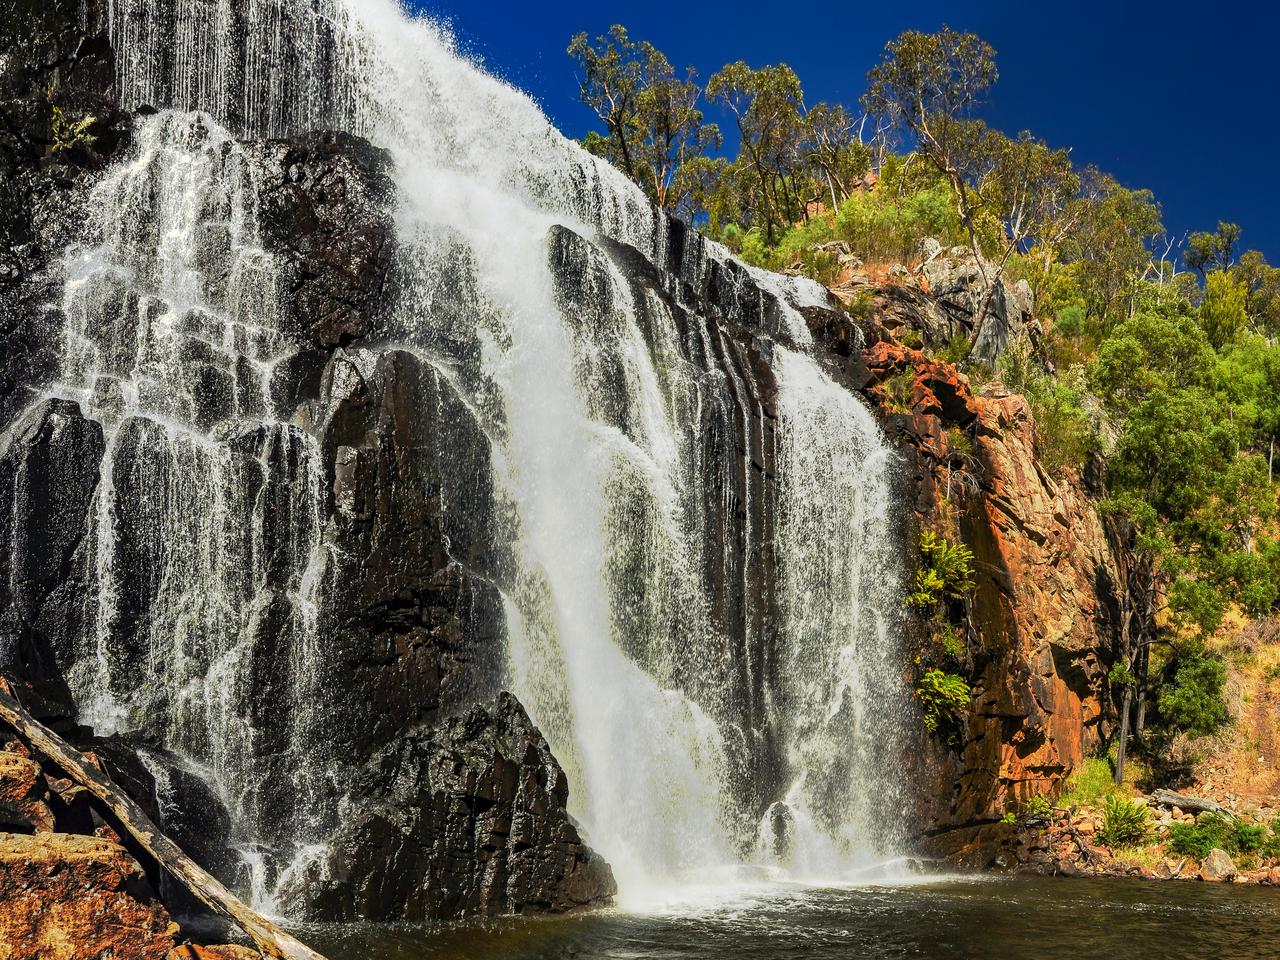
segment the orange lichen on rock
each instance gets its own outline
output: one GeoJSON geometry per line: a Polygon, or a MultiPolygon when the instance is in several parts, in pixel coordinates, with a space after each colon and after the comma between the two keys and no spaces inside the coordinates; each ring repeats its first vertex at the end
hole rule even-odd
{"type": "Polygon", "coordinates": [[[86,960],[108,956],[133,960],[165,960],[173,949],[179,928],[153,894],[137,861],[121,846],[98,838],[78,835],[46,833],[35,835],[0,834],[0,960],[86,960]]]}

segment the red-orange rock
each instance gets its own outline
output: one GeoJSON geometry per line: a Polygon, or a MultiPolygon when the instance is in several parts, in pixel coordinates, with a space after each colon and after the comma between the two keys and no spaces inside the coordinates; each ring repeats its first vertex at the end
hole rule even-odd
{"type": "Polygon", "coordinates": [[[254,949],[248,947],[236,945],[214,945],[210,946],[190,944],[185,944],[176,948],[169,953],[167,960],[259,960],[260,954],[254,949]]]}
{"type": "Polygon", "coordinates": [[[1034,796],[1054,793],[1068,773],[1103,740],[1106,696],[1104,660],[1116,646],[1127,561],[1104,526],[1077,470],[1046,468],[1039,458],[1039,439],[1031,408],[1022,396],[993,392],[975,396],[969,380],[951,365],[883,338],[864,350],[865,394],[882,409],[886,431],[907,455],[912,503],[920,526],[958,536],[973,551],[976,587],[969,600],[969,620],[976,628],[968,643],[974,672],[966,675],[974,694],[961,742],[953,745],[931,741],[920,746],[921,820],[937,838],[937,852],[945,854],[971,849],[982,832],[973,825],[1000,818],[1007,809],[1034,796]]]}
{"type": "Polygon", "coordinates": [[[48,832],[54,830],[54,816],[45,800],[45,790],[40,766],[32,760],[17,753],[0,752],[0,827],[28,828],[37,832],[48,832]]]}
{"type": "Polygon", "coordinates": [[[33,836],[0,833],[0,960],[99,960],[104,957],[132,960],[167,960],[179,929],[151,891],[140,866],[123,847],[94,837],[46,833],[33,836]]]}

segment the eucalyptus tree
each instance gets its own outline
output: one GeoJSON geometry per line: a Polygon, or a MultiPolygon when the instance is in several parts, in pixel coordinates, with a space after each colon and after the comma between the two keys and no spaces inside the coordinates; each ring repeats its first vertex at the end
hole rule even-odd
{"type": "Polygon", "coordinates": [[[677,75],[666,56],[647,41],[632,42],[625,27],[615,24],[607,35],[590,40],[584,32],[574,37],[567,51],[580,65],[580,97],[605,125],[607,133],[590,132],[582,143],[589,151],[609,160],[643,188],[653,202],[667,211],[688,211],[696,181],[684,169],[720,147],[722,140],[717,124],[706,122],[701,108],[702,90],[691,67],[683,78],[677,75]]]}
{"type": "Polygon", "coordinates": [[[726,172],[735,179],[744,212],[750,215],[753,227],[759,229],[768,244],[772,245],[784,229],[807,214],[798,181],[804,125],[802,114],[803,94],[799,79],[791,68],[783,64],[754,69],[741,60],[727,65],[709,78],[706,91],[708,98],[724,107],[734,118],[739,136],[740,155],[726,172]]]}

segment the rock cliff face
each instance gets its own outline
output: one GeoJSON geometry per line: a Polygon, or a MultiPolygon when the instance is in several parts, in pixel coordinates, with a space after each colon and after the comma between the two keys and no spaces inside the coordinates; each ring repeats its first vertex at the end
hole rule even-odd
{"type": "Polygon", "coordinates": [[[361,793],[372,798],[337,834],[327,860],[311,865],[292,892],[316,920],[383,919],[505,914],[536,911],[565,912],[605,903],[617,891],[609,867],[585,845],[564,810],[568,792],[567,778],[515,697],[503,693],[491,708],[477,707],[433,730],[405,736],[365,771],[361,793]]]}
{"type": "Polygon", "coordinates": [[[1122,601],[1128,577],[1128,554],[1122,541],[1101,522],[1087,480],[1072,469],[1050,475],[1038,458],[1036,426],[1026,399],[993,389],[978,394],[955,368],[903,347],[873,322],[867,330],[874,342],[857,365],[856,377],[880,408],[907,455],[906,489],[921,527],[950,530],[975,552],[975,591],[953,614],[966,633],[967,651],[963,672],[973,688],[973,700],[960,738],[949,746],[935,739],[923,746],[918,794],[920,827],[927,849],[957,855],[980,843],[1005,810],[1035,795],[1055,792],[1075,765],[1105,742],[1112,713],[1104,674],[1119,644],[1122,601]]]}
{"type": "MultiPolygon", "coordinates": [[[[220,144],[199,119],[175,135],[219,167],[240,162],[253,170],[258,224],[279,294],[278,334],[290,344],[282,361],[248,370],[195,310],[184,318],[174,361],[151,356],[146,286],[97,301],[84,331],[102,360],[88,403],[39,397],[66,362],[65,256],[91,191],[102,188],[106,165],[128,151],[135,119],[114,108],[114,60],[97,3],[0,4],[0,158],[4,166],[0,253],[0,598],[0,668],[26,682],[37,714],[104,758],[118,781],[203,865],[242,890],[252,881],[231,847],[246,840],[202,770],[162,749],[165,730],[148,725],[127,737],[102,738],[73,724],[86,705],[72,697],[67,675],[85,668],[96,617],[94,556],[104,535],[115,543],[111,630],[102,667],[115,694],[156,683],[155,626],[173,630],[162,586],[176,571],[165,497],[195,497],[202,464],[165,430],[196,430],[225,446],[258,530],[244,529],[243,557],[256,557],[253,590],[241,593],[247,646],[243,721],[254,733],[234,743],[240,768],[256,771],[242,804],[256,815],[255,844],[281,843],[295,829],[300,805],[334,825],[336,796],[309,794],[294,774],[300,749],[350,773],[353,816],[334,858],[377,874],[342,887],[326,873],[325,902],[349,916],[392,917],[567,909],[609,900],[614,881],[567,821],[565,777],[517,703],[500,692],[502,535],[490,529],[488,446],[475,419],[436,367],[409,352],[383,351],[374,363],[347,351],[382,325],[393,291],[387,157],[345,133],[220,144]],[[320,478],[335,588],[325,603],[326,670],[344,678],[323,710],[300,716],[296,705],[317,693],[290,663],[298,654],[297,579],[308,558],[299,554],[297,486],[315,449],[325,460],[320,478]],[[127,407],[119,386],[142,364],[176,362],[181,371],[167,428],[127,407]],[[54,106],[73,119],[94,115],[93,140],[59,147],[52,123],[54,106]],[[388,825],[412,818],[413,830],[394,851],[388,825]],[[99,512],[105,484],[114,503],[104,524],[99,512]],[[493,853],[492,840],[506,829],[511,845],[493,853]],[[384,781],[388,763],[403,770],[399,780],[384,781]],[[421,774],[436,791],[420,801],[421,774]]],[[[4,772],[0,812],[13,829],[46,829],[52,815],[19,757],[4,772]]],[[[217,264],[226,208],[211,211],[198,264],[217,264]]],[[[161,691],[154,713],[182,713],[161,691]]],[[[211,273],[209,297],[235,279],[211,273]]]]}

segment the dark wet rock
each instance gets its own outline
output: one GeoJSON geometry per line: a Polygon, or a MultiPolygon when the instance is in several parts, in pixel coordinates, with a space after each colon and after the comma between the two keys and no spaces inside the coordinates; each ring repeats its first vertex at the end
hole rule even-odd
{"type": "Polygon", "coordinates": [[[0,9],[0,416],[0,435],[39,392],[53,374],[59,347],[60,314],[50,306],[60,301],[62,250],[79,227],[78,208],[106,162],[128,137],[129,118],[116,109],[111,98],[115,60],[99,24],[100,6],[96,0],[8,0],[0,9]],[[94,143],[54,152],[53,119],[55,107],[71,119],[97,118],[89,130],[94,143]]]}
{"type": "Polygon", "coordinates": [[[307,867],[293,882],[313,919],[333,920],[363,918],[381,920],[573,910],[607,903],[617,890],[609,867],[585,845],[567,812],[568,786],[565,775],[515,697],[502,693],[493,704],[476,707],[434,729],[403,738],[360,775],[371,781],[357,791],[365,798],[339,832],[324,859],[307,867]]]}
{"type": "Polygon", "coordinates": [[[39,685],[41,694],[67,704],[58,655],[85,625],[83,542],[87,529],[105,443],[100,424],[83,418],[77,403],[49,399],[30,410],[14,427],[0,456],[0,541],[6,545],[0,552],[0,669],[39,685]]]}
{"type": "Polygon", "coordinates": [[[257,147],[257,160],[262,170],[260,218],[268,249],[277,254],[282,265],[288,323],[319,350],[326,351],[351,343],[371,333],[382,313],[395,244],[389,209],[394,192],[390,179],[390,157],[358,137],[342,133],[309,134],[292,141],[271,141],[257,147]]]}

